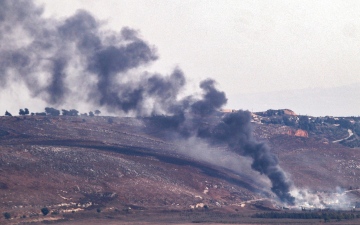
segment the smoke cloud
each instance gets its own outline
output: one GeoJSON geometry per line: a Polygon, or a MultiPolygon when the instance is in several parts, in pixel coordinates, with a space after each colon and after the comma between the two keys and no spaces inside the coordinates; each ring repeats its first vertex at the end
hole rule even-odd
{"type": "Polygon", "coordinates": [[[270,152],[270,148],[264,143],[260,143],[254,140],[252,136],[252,130],[250,126],[250,122],[251,116],[249,111],[240,111],[236,113],[230,114],[223,119],[223,123],[219,124],[218,129],[221,132],[216,132],[217,139],[224,140],[237,152],[245,156],[249,156],[253,159],[252,168],[257,171],[268,176],[272,184],[271,190],[280,198],[280,200],[289,204],[293,205],[296,199],[289,193],[292,183],[287,178],[284,172],[278,164],[278,161],[275,155],[270,152]],[[224,133],[228,134],[230,136],[225,138],[224,133]]]}
{"type": "Polygon", "coordinates": [[[255,170],[267,176],[270,180],[272,185],[271,189],[281,201],[290,205],[294,205],[296,199],[290,194],[291,188],[293,185],[279,165],[277,157],[270,152],[270,148],[264,143],[256,141],[252,135],[251,118],[251,113],[248,111],[239,110],[239,111],[227,114],[213,127],[200,128],[198,132],[198,136],[205,139],[209,139],[214,144],[224,143],[233,151],[243,156],[249,157],[253,160],[251,166],[255,170]]]}
{"type": "Polygon", "coordinates": [[[354,199],[356,199],[356,192],[359,190],[346,190],[337,186],[333,192],[327,191],[322,192],[316,191],[312,191],[305,189],[301,189],[293,188],[291,194],[296,197],[296,205],[300,206],[306,209],[322,209],[329,208],[338,210],[351,209],[355,208],[355,203],[354,199]],[[354,193],[351,192],[354,191],[354,193]]]}
{"type": "Polygon", "coordinates": [[[119,33],[103,29],[98,21],[89,13],[85,11],[79,11],[74,15],[64,20],[43,19],[42,14],[42,9],[35,6],[32,1],[24,0],[0,0],[0,43],[7,43],[0,46],[0,83],[5,89],[12,81],[25,83],[33,97],[42,99],[52,106],[66,105],[66,103],[82,99],[95,106],[105,108],[109,111],[132,113],[138,116],[152,116],[160,121],[165,127],[174,130],[184,138],[197,137],[206,140],[213,144],[218,143],[226,144],[234,152],[252,159],[252,168],[268,177],[272,184],[272,190],[284,203],[294,204],[294,199],[289,193],[291,184],[278,164],[278,160],[264,143],[256,142],[252,136],[252,131],[250,121],[250,113],[246,111],[240,111],[226,115],[215,125],[204,126],[203,119],[213,116],[226,104],[227,100],[225,93],[216,89],[216,81],[209,79],[200,82],[201,96],[193,95],[179,98],[186,84],[186,80],[182,71],[178,67],[170,75],[153,74],[142,72],[136,73],[132,72],[157,60],[158,56],[155,47],[150,45],[140,37],[137,31],[129,28],[123,28],[119,33]]]}

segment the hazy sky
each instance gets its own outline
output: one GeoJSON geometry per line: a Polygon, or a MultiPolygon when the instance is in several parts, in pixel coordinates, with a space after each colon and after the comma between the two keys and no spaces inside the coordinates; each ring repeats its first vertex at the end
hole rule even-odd
{"type": "Polygon", "coordinates": [[[113,0],[36,0],[36,4],[44,4],[45,16],[60,18],[74,14],[79,9],[86,9],[103,21],[105,27],[117,31],[126,26],[139,30],[143,39],[156,46],[160,57],[148,70],[164,73],[168,73],[178,65],[192,81],[195,86],[201,78],[211,77],[217,80],[220,89],[225,91],[229,99],[228,108],[243,108],[253,110],[282,107],[287,108],[291,106],[303,114],[316,114],[320,115],[335,114],[360,114],[360,106],[352,107],[347,100],[350,96],[360,100],[360,93],[355,90],[357,97],[352,93],[341,96],[348,85],[360,85],[360,1],[303,1],[274,1],[223,1],[197,0],[187,1],[183,0],[171,1],[132,0],[127,1],[113,0]],[[336,108],[345,108],[345,111],[324,111],[322,99],[316,100],[313,104],[307,105],[307,98],[317,99],[325,88],[327,94],[332,88],[341,89],[336,98],[328,100],[336,108]],[[266,104],[261,100],[257,103],[255,95],[260,98],[273,96],[273,104],[266,104]],[[278,98],[279,94],[284,96],[289,91],[294,94],[294,90],[299,90],[292,99],[278,98]],[[310,91],[317,94],[301,97],[301,93],[310,91]],[[297,97],[301,98],[296,105],[297,97]]]}

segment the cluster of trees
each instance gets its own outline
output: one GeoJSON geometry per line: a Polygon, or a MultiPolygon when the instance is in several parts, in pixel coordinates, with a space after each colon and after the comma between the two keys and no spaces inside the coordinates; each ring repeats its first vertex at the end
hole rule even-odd
{"type": "Polygon", "coordinates": [[[297,116],[283,115],[285,114],[280,115],[276,114],[276,116],[272,116],[264,119],[260,122],[270,124],[268,123],[275,124],[280,124],[297,128],[308,131],[312,131],[316,129],[316,123],[320,122],[321,121],[312,120],[307,116],[297,116]]]}
{"type": "Polygon", "coordinates": [[[324,123],[333,124],[339,124],[339,127],[346,129],[351,129],[355,131],[360,136],[360,122],[355,122],[354,124],[355,118],[353,122],[348,118],[344,118],[324,117],[315,117],[317,118],[306,116],[295,116],[283,114],[281,110],[269,110],[260,114],[263,116],[267,116],[260,122],[267,124],[280,124],[297,128],[308,131],[316,131],[316,125],[320,125],[324,123]]]}
{"type": "Polygon", "coordinates": [[[339,126],[347,129],[352,129],[353,127],[353,123],[348,119],[342,118],[336,119],[332,117],[325,117],[324,122],[331,124],[339,124],[339,126]]]}
{"type": "Polygon", "coordinates": [[[59,116],[60,114],[60,110],[54,109],[56,108],[46,107],[45,110],[46,114],[52,116],[59,116]]]}
{"type": "MultiPolygon", "coordinates": [[[[60,110],[50,107],[46,107],[44,112],[31,113],[32,116],[36,115],[41,116],[60,116],[60,110]]],[[[75,109],[68,110],[64,109],[61,110],[63,116],[78,116],[80,112],[75,109]]],[[[94,112],[90,111],[88,115],[88,113],[81,114],[81,116],[91,116],[100,115],[101,111],[99,110],[95,110],[94,112]]],[[[20,109],[19,111],[19,115],[29,115],[30,113],[27,107],[24,109],[20,109]]],[[[10,112],[6,111],[5,114],[5,116],[12,116],[12,114],[10,112]]]]}
{"type": "Polygon", "coordinates": [[[29,110],[26,108],[24,109],[20,109],[19,111],[19,115],[28,115],[29,114],[29,110]]]}
{"type": "Polygon", "coordinates": [[[316,126],[314,125],[318,122],[314,121],[311,121],[309,117],[307,116],[299,116],[298,127],[303,130],[309,131],[313,131],[316,130],[316,126]]]}
{"type": "Polygon", "coordinates": [[[62,115],[65,116],[78,116],[79,111],[78,113],[78,111],[74,109],[68,110],[62,109],[62,115]]]}
{"type": "Polygon", "coordinates": [[[324,219],[324,221],[329,221],[330,219],[339,220],[337,221],[351,219],[360,218],[360,214],[355,214],[352,212],[346,212],[335,211],[331,212],[281,212],[274,212],[258,213],[252,216],[255,218],[279,218],[304,219],[324,219]]]}
{"type": "Polygon", "coordinates": [[[297,118],[295,116],[281,115],[279,116],[272,116],[268,118],[262,119],[261,122],[263,123],[270,124],[268,123],[275,124],[282,124],[288,126],[296,126],[297,124],[297,118]]]}
{"type": "Polygon", "coordinates": [[[84,113],[80,115],[82,116],[88,116],[92,117],[96,114],[98,116],[101,112],[99,110],[95,110],[94,112],[90,111],[89,113],[84,113]],[[93,113],[95,112],[95,114],[93,113]]]}
{"type": "Polygon", "coordinates": [[[285,115],[285,114],[284,110],[276,110],[270,109],[264,112],[261,112],[255,113],[261,116],[271,117],[272,116],[280,116],[285,115]]]}
{"type": "Polygon", "coordinates": [[[356,123],[355,125],[354,123],[354,127],[353,131],[359,136],[360,136],[360,123],[356,123]]]}

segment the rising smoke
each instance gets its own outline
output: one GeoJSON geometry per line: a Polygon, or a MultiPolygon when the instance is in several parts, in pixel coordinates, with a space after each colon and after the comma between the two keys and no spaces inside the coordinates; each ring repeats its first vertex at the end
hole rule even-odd
{"type": "Polygon", "coordinates": [[[250,121],[251,121],[251,116],[249,111],[238,111],[238,112],[226,115],[218,125],[214,128],[212,132],[213,139],[227,143],[231,149],[242,155],[251,157],[253,159],[252,168],[262,174],[265,174],[270,180],[272,184],[271,190],[280,198],[280,200],[291,205],[295,204],[295,199],[289,192],[292,185],[291,181],[288,180],[284,172],[279,166],[276,156],[271,153],[269,147],[264,143],[257,142],[253,137],[250,121]]]}
{"type": "Polygon", "coordinates": [[[121,111],[125,113],[132,113],[139,116],[155,116],[165,114],[160,118],[166,126],[188,138],[194,136],[206,140],[210,143],[220,143],[227,144],[231,150],[241,155],[249,157],[253,160],[252,166],[254,170],[266,175],[272,183],[272,191],[285,203],[294,204],[294,198],[289,193],[291,184],[278,164],[277,158],[271,153],[266,145],[255,141],[252,135],[250,120],[250,113],[246,111],[240,111],[226,115],[214,126],[200,128],[199,123],[194,122],[194,118],[198,120],[216,114],[227,101],[225,93],[216,89],[216,82],[210,78],[199,83],[203,94],[199,97],[194,95],[179,98],[186,84],[186,80],[182,71],[177,68],[168,76],[143,72],[136,76],[132,71],[155,61],[158,57],[155,48],[140,38],[137,32],[129,28],[124,28],[118,33],[111,31],[104,31],[97,20],[89,13],[85,11],[79,11],[73,16],[64,20],[54,20],[42,18],[42,9],[35,6],[31,0],[0,0],[0,40],[2,44],[0,48],[0,77],[1,85],[5,88],[13,82],[24,82],[31,93],[32,97],[41,98],[52,106],[64,105],[80,96],[92,105],[105,108],[109,111],[121,111]],[[75,75],[78,79],[72,79],[75,75]]]}

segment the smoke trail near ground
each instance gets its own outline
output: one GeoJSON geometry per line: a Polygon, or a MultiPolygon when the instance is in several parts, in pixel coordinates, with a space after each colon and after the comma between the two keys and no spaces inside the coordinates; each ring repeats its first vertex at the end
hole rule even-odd
{"type": "Polygon", "coordinates": [[[280,200],[289,204],[294,204],[294,199],[289,193],[291,184],[280,167],[276,158],[265,144],[256,142],[253,138],[250,121],[250,112],[242,111],[226,115],[217,125],[205,127],[200,126],[202,119],[216,114],[227,101],[225,93],[216,89],[216,81],[209,79],[200,82],[201,96],[193,95],[179,98],[186,84],[186,80],[182,71],[177,68],[170,75],[152,74],[144,72],[130,72],[153,62],[158,58],[155,48],[142,39],[136,31],[129,28],[123,28],[119,33],[102,29],[99,22],[89,13],[85,11],[79,11],[74,15],[64,20],[43,19],[42,14],[42,9],[35,6],[32,1],[24,0],[0,0],[0,43],[7,43],[0,46],[0,84],[4,88],[13,83],[20,82],[25,84],[34,98],[41,98],[53,106],[58,106],[82,99],[95,106],[105,108],[109,111],[120,111],[134,114],[138,116],[157,116],[163,114],[159,119],[163,125],[187,138],[195,136],[211,142],[225,143],[235,152],[241,155],[250,157],[253,161],[252,168],[265,175],[271,180],[273,192],[278,196],[280,200]]]}
{"type": "Polygon", "coordinates": [[[290,190],[292,183],[286,176],[284,172],[279,165],[276,156],[271,153],[269,147],[264,143],[258,142],[253,138],[250,120],[251,122],[251,116],[249,111],[240,111],[226,115],[218,125],[212,130],[211,135],[213,139],[227,143],[231,149],[240,154],[246,156],[251,157],[253,160],[251,167],[255,170],[267,176],[270,180],[272,184],[271,190],[278,196],[280,200],[288,204],[293,205],[295,202],[295,198],[290,194],[290,190]]]}
{"type": "Polygon", "coordinates": [[[355,208],[353,200],[355,197],[358,190],[348,190],[338,187],[333,191],[322,191],[324,192],[316,191],[312,191],[305,189],[301,189],[293,188],[291,194],[296,197],[296,205],[300,206],[306,209],[323,209],[327,208],[343,210],[344,209],[351,209],[355,208]],[[354,191],[354,195],[351,193],[354,191]]]}

